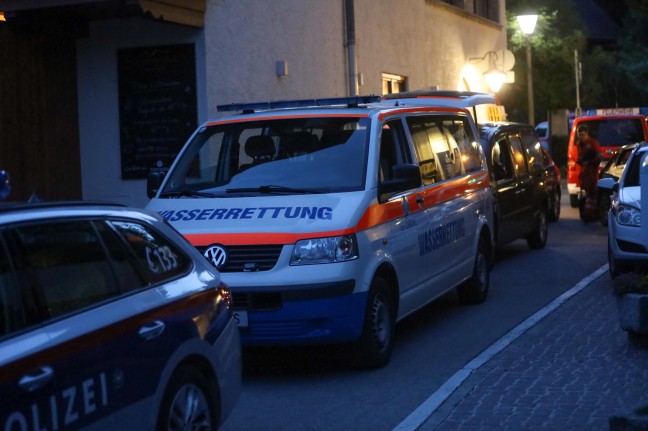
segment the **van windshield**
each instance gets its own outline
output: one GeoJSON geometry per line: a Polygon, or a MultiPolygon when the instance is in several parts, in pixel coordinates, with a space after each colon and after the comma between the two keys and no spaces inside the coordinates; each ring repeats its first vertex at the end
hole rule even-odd
{"type": "Polygon", "coordinates": [[[590,134],[593,138],[598,140],[599,144],[603,147],[612,146],[622,146],[628,144],[633,144],[644,140],[641,118],[611,118],[609,119],[603,119],[587,121],[582,121],[579,125],[583,124],[587,125],[590,134]]]}
{"type": "Polygon", "coordinates": [[[219,197],[256,194],[328,193],[360,190],[364,189],[368,140],[369,118],[363,117],[330,117],[287,118],[214,124],[202,128],[184,150],[165,184],[160,197],[195,196],[210,196],[219,197]]]}

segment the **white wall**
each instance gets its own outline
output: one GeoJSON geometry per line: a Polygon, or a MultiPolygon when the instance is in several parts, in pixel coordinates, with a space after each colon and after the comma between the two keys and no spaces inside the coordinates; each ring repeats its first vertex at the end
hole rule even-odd
{"type": "Polygon", "coordinates": [[[239,102],[250,102],[304,98],[316,98],[345,96],[347,87],[343,8],[343,0],[209,0],[206,17],[205,36],[207,51],[206,57],[209,109],[211,116],[217,116],[215,105],[239,102]],[[275,66],[277,61],[286,61],[288,65],[288,76],[277,77],[275,66]]]}
{"type": "Polygon", "coordinates": [[[79,121],[82,191],[82,197],[86,200],[106,200],[143,208],[148,203],[145,180],[121,180],[121,174],[117,62],[117,49],[186,43],[196,43],[196,59],[198,106],[198,125],[206,119],[207,111],[206,106],[204,42],[202,29],[194,29],[183,26],[134,18],[122,20],[98,21],[91,23],[89,37],[78,41],[77,46],[79,121]]]}
{"type": "MultiPolygon", "coordinates": [[[[355,0],[357,37],[358,71],[364,75],[364,86],[360,88],[360,94],[382,94],[381,76],[384,72],[408,77],[408,90],[428,89],[435,87],[446,90],[455,90],[463,68],[470,57],[481,57],[488,51],[506,48],[506,34],[504,28],[488,21],[474,17],[457,9],[434,1],[408,0],[355,0]]],[[[504,1],[500,1],[500,11],[503,16],[504,1]]],[[[489,91],[486,87],[477,91],[489,91]]]]}

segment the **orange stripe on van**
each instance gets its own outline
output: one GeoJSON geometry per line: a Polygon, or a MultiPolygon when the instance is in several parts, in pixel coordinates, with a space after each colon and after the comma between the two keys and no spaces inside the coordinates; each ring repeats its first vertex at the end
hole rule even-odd
{"type": "MultiPolygon", "coordinates": [[[[216,243],[226,245],[284,244],[293,244],[299,240],[346,235],[365,230],[402,217],[404,214],[402,201],[397,199],[386,203],[373,205],[368,207],[356,226],[346,229],[305,233],[260,232],[248,233],[219,233],[187,234],[183,235],[193,246],[204,246],[216,243]]],[[[489,186],[490,182],[488,172],[482,171],[412,193],[406,196],[409,207],[411,213],[423,210],[464,195],[476,192],[489,186]],[[418,196],[423,197],[422,205],[417,202],[418,196]]]]}

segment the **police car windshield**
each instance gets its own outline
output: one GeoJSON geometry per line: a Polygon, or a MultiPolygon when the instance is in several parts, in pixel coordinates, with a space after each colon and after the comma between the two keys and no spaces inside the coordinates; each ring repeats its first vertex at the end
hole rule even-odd
{"type": "Polygon", "coordinates": [[[315,193],[356,191],[364,188],[368,139],[369,119],[365,117],[321,117],[266,119],[251,121],[216,124],[202,128],[182,153],[162,191],[161,197],[187,196],[187,190],[208,192],[214,196],[234,196],[232,190],[257,191],[261,194],[267,194],[266,186],[272,184],[273,190],[281,190],[283,195],[293,190],[297,193],[311,192],[315,193]]]}

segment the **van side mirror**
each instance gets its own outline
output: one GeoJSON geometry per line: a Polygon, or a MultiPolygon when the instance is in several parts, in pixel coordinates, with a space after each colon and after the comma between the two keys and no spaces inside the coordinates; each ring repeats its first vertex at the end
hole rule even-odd
{"type": "Polygon", "coordinates": [[[157,193],[162,183],[166,173],[159,172],[155,172],[149,174],[147,178],[147,194],[148,198],[153,198],[157,193]]]}
{"type": "Polygon", "coordinates": [[[417,188],[421,186],[422,184],[421,174],[419,166],[415,164],[399,164],[392,166],[392,179],[381,181],[378,192],[380,197],[386,194],[391,194],[417,188]]]}

